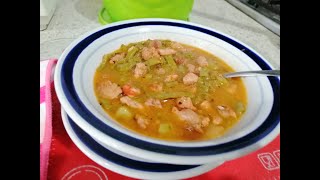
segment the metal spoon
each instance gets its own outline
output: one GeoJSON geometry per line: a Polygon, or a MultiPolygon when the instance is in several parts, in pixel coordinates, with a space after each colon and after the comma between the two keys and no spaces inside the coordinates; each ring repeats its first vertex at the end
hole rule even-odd
{"type": "Polygon", "coordinates": [[[261,75],[268,76],[280,76],[280,70],[260,70],[256,71],[244,71],[229,73],[225,73],[223,76],[226,78],[238,77],[255,76],[261,75]]]}

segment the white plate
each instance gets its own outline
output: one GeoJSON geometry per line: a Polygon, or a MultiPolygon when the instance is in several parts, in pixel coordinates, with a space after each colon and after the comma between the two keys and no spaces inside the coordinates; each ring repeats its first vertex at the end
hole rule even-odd
{"type": "Polygon", "coordinates": [[[100,165],[117,173],[134,178],[160,180],[167,179],[165,180],[174,179],[183,179],[193,177],[207,172],[222,164],[220,163],[211,163],[203,165],[177,165],[154,163],[150,163],[138,161],[126,158],[112,152],[95,142],[94,139],[87,134],[72,121],[65,111],[61,107],[61,112],[63,123],[68,134],[77,147],[87,156],[92,160],[100,165]]]}
{"type": "Polygon", "coordinates": [[[93,90],[93,77],[96,69],[100,62],[103,55],[116,49],[123,43],[125,44],[131,42],[157,38],[174,40],[180,42],[193,45],[210,52],[223,59],[236,70],[272,69],[271,65],[256,52],[234,38],[210,28],[189,22],[164,19],[138,19],[113,23],[87,33],[76,40],[67,48],[58,61],[55,76],[55,86],[57,94],[62,106],[78,126],[100,142],[115,149],[120,149],[128,154],[153,161],[175,164],[202,164],[214,161],[223,161],[238,158],[265,146],[275,138],[280,132],[280,82],[278,78],[268,77],[257,77],[245,78],[244,82],[247,89],[248,99],[247,111],[237,125],[232,128],[228,133],[217,139],[200,142],[184,143],[158,140],[134,133],[130,131],[111,119],[103,110],[96,99],[93,90]]]}

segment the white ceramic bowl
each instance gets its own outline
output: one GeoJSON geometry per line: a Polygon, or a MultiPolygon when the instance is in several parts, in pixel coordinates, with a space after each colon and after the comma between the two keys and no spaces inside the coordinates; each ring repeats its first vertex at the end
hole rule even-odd
{"type": "Polygon", "coordinates": [[[64,52],[61,56],[56,67],[55,80],[55,86],[57,94],[62,106],[77,125],[101,143],[128,154],[152,161],[175,164],[202,164],[214,161],[225,161],[245,155],[266,145],[278,135],[280,130],[280,120],[279,115],[280,107],[280,79],[272,77],[252,77],[243,79],[247,90],[248,100],[247,111],[237,125],[222,137],[212,140],[197,142],[171,142],[154,139],[140,135],[128,130],[109,117],[100,106],[94,94],[93,85],[93,79],[95,71],[101,61],[104,54],[112,52],[124,44],[151,39],[168,39],[195,46],[205,50],[219,57],[237,71],[245,70],[272,69],[271,65],[255,51],[237,40],[227,35],[208,27],[188,22],[164,19],[141,19],[125,21],[101,27],[85,34],[73,42],[64,52]]]}

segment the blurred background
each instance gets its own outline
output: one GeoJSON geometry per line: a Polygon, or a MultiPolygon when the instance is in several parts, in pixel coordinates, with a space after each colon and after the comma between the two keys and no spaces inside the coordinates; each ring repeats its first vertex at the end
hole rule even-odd
{"type": "Polygon", "coordinates": [[[232,36],[238,39],[254,49],[265,58],[272,63],[275,68],[280,68],[280,0],[138,0],[140,1],[132,0],[40,0],[40,61],[52,58],[58,58],[66,47],[75,39],[84,33],[93,29],[110,23],[127,19],[150,17],[170,18],[183,20],[205,25],[232,36]]]}

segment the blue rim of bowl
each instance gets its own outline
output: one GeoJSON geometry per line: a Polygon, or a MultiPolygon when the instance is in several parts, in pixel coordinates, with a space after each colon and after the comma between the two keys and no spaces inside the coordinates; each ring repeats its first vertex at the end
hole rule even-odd
{"type": "Polygon", "coordinates": [[[61,81],[62,89],[66,98],[73,108],[82,118],[84,120],[98,130],[113,138],[129,145],[142,149],[158,153],[183,156],[203,156],[220,154],[240,149],[255,143],[267,136],[280,122],[280,82],[279,78],[273,77],[267,77],[270,83],[274,94],[274,102],[270,113],[266,119],[258,128],[246,135],[238,139],[221,144],[201,147],[182,147],[165,145],[153,143],[139,139],[118,131],[109,126],[92,114],[85,106],[75,91],[72,75],[73,73],[73,68],[76,61],[81,52],[91,43],[102,36],[114,31],[137,26],[152,25],[172,26],[176,27],[189,29],[201,32],[215,37],[228,43],[246,54],[264,70],[270,70],[270,67],[262,58],[245,46],[238,42],[217,32],[204,28],[178,22],[156,21],[152,21],[135,22],[127,23],[105,28],[93,33],[82,40],[72,48],[65,58],[61,70],[61,81]]]}
{"type": "Polygon", "coordinates": [[[105,148],[94,140],[93,138],[84,131],[68,116],[67,117],[67,121],[69,122],[70,126],[75,134],[82,143],[92,151],[101,157],[111,162],[124,167],[137,170],[151,172],[174,172],[178,171],[189,170],[200,166],[202,165],[178,165],[162,163],[152,163],[139,161],[130,159],[119,155],[105,148]]]}

